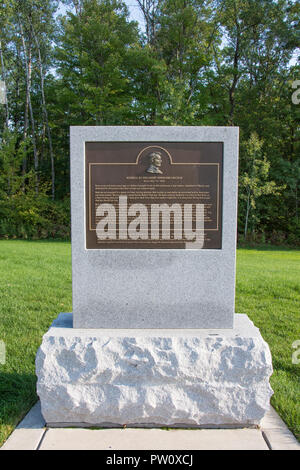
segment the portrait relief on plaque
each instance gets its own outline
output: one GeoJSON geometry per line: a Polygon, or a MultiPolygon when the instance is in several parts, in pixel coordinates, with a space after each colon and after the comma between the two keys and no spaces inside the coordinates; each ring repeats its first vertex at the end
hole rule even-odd
{"type": "Polygon", "coordinates": [[[148,169],[146,170],[148,173],[159,174],[163,174],[161,170],[160,169],[162,162],[162,157],[160,153],[158,152],[153,152],[149,154],[150,165],[148,169]]]}
{"type": "Polygon", "coordinates": [[[222,249],[222,208],[223,142],[182,142],[153,143],[131,142],[86,142],[85,154],[86,208],[86,249],[222,249]]]}

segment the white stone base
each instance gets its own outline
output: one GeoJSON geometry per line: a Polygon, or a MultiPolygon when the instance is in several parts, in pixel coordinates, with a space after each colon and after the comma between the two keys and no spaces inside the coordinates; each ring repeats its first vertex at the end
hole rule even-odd
{"type": "Polygon", "coordinates": [[[88,330],[72,328],[72,314],[61,314],[45,335],[36,359],[36,370],[38,378],[37,389],[41,402],[43,416],[48,426],[135,426],[224,427],[258,426],[268,408],[272,390],[269,383],[272,367],[270,350],[257,329],[246,315],[235,315],[235,328],[226,330],[180,330],[168,329],[126,330],[116,329],[88,330]]]}

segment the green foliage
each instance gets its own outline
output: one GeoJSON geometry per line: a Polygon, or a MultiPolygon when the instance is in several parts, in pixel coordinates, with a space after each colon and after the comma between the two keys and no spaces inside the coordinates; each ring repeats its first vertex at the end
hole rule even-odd
{"type": "Polygon", "coordinates": [[[70,171],[69,166],[69,125],[234,125],[240,127],[240,168],[238,229],[239,237],[254,241],[264,240],[279,243],[299,244],[300,226],[299,204],[300,180],[300,106],[292,103],[293,81],[299,80],[300,66],[296,60],[299,43],[299,3],[284,0],[131,0],[140,8],[145,20],[145,31],[139,30],[136,22],[130,20],[127,7],[121,0],[14,0],[0,5],[1,79],[7,80],[8,104],[0,108],[1,169],[0,188],[2,223],[1,236],[64,236],[68,231],[64,228],[69,219],[68,208],[70,171]],[[68,10],[62,14],[57,14],[62,3],[68,10]],[[31,207],[36,216],[22,206],[31,207]],[[37,231],[30,226],[37,222],[37,231]],[[19,224],[12,222],[16,216],[19,224]]]}
{"type": "Polygon", "coordinates": [[[274,181],[270,181],[269,176],[270,164],[262,153],[263,141],[259,139],[256,133],[252,133],[248,141],[244,143],[246,159],[245,172],[240,175],[239,182],[240,191],[239,192],[240,200],[245,202],[245,215],[244,236],[247,236],[249,218],[250,212],[252,217],[252,232],[254,229],[255,225],[258,225],[260,220],[256,210],[257,206],[256,202],[259,197],[263,195],[272,195],[279,196],[281,190],[285,188],[277,186],[274,181]]]}
{"type": "Polygon", "coordinates": [[[128,48],[138,41],[138,34],[136,24],[127,20],[128,11],[122,2],[116,0],[99,2],[95,0],[84,2],[80,16],[70,13],[66,17],[61,19],[61,34],[59,38],[59,46],[56,51],[56,56],[58,63],[58,72],[62,80],[59,84],[61,93],[66,94],[65,102],[69,101],[71,115],[74,114],[76,120],[80,115],[85,124],[101,125],[110,124],[120,124],[126,116],[130,107],[129,83],[124,70],[126,66],[127,52],[128,48]]]}
{"type": "Polygon", "coordinates": [[[3,137],[0,147],[0,237],[9,238],[22,238],[26,239],[47,238],[70,238],[69,198],[63,200],[54,202],[49,197],[49,183],[40,183],[38,193],[37,190],[37,176],[35,172],[31,170],[26,173],[20,174],[19,169],[23,161],[25,149],[29,146],[27,141],[23,141],[17,149],[17,134],[6,130],[3,135],[3,137]]]}
{"type": "Polygon", "coordinates": [[[5,197],[0,200],[0,237],[5,238],[37,239],[54,238],[66,239],[70,238],[69,199],[57,202],[53,202],[48,196],[43,188],[37,196],[34,187],[30,189],[27,187],[26,195],[20,192],[10,197],[5,197]]]}

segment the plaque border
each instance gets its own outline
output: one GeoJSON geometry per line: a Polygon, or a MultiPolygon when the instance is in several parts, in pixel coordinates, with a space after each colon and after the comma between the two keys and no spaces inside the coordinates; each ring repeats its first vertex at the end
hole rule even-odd
{"type": "MultiPolygon", "coordinates": [[[[205,231],[219,231],[219,225],[220,213],[219,215],[220,207],[220,163],[209,163],[173,162],[172,157],[169,151],[162,147],[157,145],[151,145],[142,149],[139,153],[136,159],[136,163],[130,162],[112,162],[90,163],[88,165],[88,178],[85,174],[85,187],[88,181],[89,187],[88,202],[89,206],[88,217],[88,231],[96,231],[96,228],[92,228],[91,224],[92,216],[91,212],[92,208],[91,181],[91,167],[98,165],[108,165],[123,166],[127,165],[131,166],[139,164],[139,159],[143,152],[151,148],[158,148],[166,152],[170,160],[170,165],[199,166],[217,166],[217,228],[211,229],[205,229],[205,231]]],[[[224,153],[223,142],[218,142],[222,144],[222,165],[223,163],[224,153]]],[[[90,142],[85,142],[85,166],[86,164],[86,145],[90,142]]],[[[223,235],[221,232],[221,243],[223,235]]],[[[217,143],[215,142],[204,142],[207,143],[217,143]]],[[[116,143],[116,141],[113,141],[112,144],[116,143]]],[[[189,143],[185,141],[184,143],[189,143]]],[[[204,143],[200,141],[199,143],[204,143]]]]}

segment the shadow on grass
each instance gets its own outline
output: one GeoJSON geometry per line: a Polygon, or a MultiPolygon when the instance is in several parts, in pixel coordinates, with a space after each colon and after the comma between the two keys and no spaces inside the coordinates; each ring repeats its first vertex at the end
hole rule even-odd
{"type": "Polygon", "coordinates": [[[37,401],[36,386],[36,378],[35,374],[30,374],[8,373],[0,371],[0,426],[16,426],[23,418],[30,409],[37,401]]]}
{"type": "Polygon", "coordinates": [[[36,244],[55,243],[70,244],[72,239],[68,238],[64,239],[60,238],[56,239],[55,238],[43,239],[23,239],[17,238],[19,239],[7,238],[0,238],[1,243],[2,242],[12,242],[16,244],[20,243],[36,244]]]}
{"type": "Polygon", "coordinates": [[[300,251],[300,246],[295,246],[279,245],[261,244],[257,245],[238,243],[238,244],[237,248],[240,249],[252,251],[288,251],[286,252],[293,251],[300,251]]]}
{"type": "Polygon", "coordinates": [[[273,369],[277,371],[277,372],[281,371],[287,374],[294,380],[298,382],[300,378],[300,368],[296,365],[291,362],[290,364],[287,364],[285,360],[281,360],[273,356],[272,361],[273,365],[273,369]]]}

